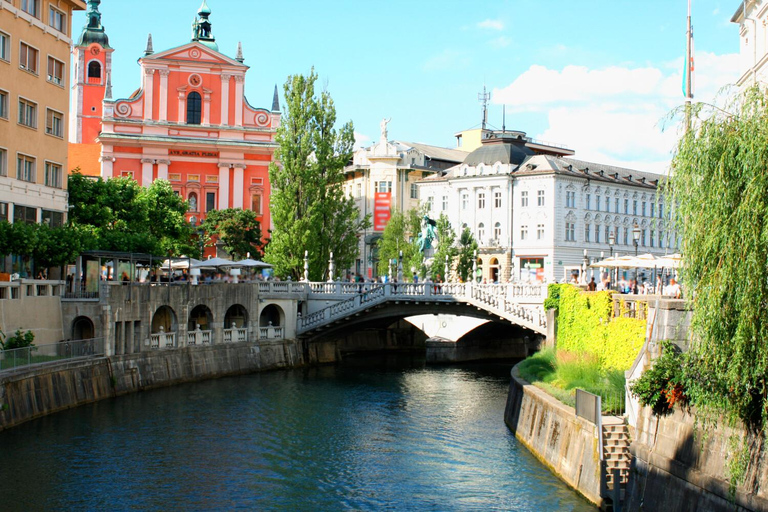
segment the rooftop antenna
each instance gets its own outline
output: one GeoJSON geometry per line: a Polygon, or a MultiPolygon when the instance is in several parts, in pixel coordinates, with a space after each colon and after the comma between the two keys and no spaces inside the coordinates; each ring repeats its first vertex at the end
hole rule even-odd
{"type": "Polygon", "coordinates": [[[478,93],[478,100],[481,102],[483,110],[483,118],[481,127],[483,131],[486,129],[487,119],[488,116],[487,111],[487,105],[491,98],[491,92],[486,92],[486,88],[485,84],[484,84],[482,93],[478,93]]]}
{"type": "Polygon", "coordinates": [[[502,129],[502,133],[505,133],[506,130],[505,125],[505,104],[503,104],[503,114],[502,129]]]}

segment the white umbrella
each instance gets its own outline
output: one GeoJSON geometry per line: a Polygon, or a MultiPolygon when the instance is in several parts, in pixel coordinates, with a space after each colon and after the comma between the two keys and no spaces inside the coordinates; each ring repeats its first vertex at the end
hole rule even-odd
{"type": "Polygon", "coordinates": [[[238,267],[242,266],[238,262],[234,262],[230,260],[222,258],[209,258],[209,259],[201,261],[192,265],[191,264],[191,268],[209,268],[207,269],[222,267],[238,267]]]}
{"type": "Polygon", "coordinates": [[[190,265],[192,265],[193,269],[195,264],[199,263],[201,261],[193,258],[175,258],[164,260],[161,266],[161,269],[166,270],[173,269],[171,270],[186,269],[190,268],[190,265]]]}
{"type": "Polygon", "coordinates": [[[663,257],[657,259],[657,267],[670,268],[679,268],[682,263],[682,256],[679,254],[674,254],[670,255],[666,255],[663,257]]]}
{"type": "Polygon", "coordinates": [[[242,267],[268,268],[272,268],[272,265],[266,263],[261,261],[251,259],[249,258],[235,262],[235,265],[242,267]]]}

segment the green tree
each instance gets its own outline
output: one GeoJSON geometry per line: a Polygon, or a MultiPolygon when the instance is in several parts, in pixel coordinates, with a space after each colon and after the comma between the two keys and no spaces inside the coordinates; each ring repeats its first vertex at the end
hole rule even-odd
{"type": "Polygon", "coordinates": [[[445,214],[441,213],[436,222],[437,246],[434,256],[433,269],[433,275],[441,275],[444,282],[449,277],[445,275],[445,270],[446,256],[448,262],[449,272],[453,266],[454,260],[458,254],[458,250],[455,245],[456,237],[449,220],[445,214]]]}
{"type": "Polygon", "coordinates": [[[706,113],[701,105],[694,110],[694,126],[680,140],[671,167],[671,185],[674,225],[681,238],[684,261],[682,272],[685,294],[694,306],[692,321],[693,341],[686,370],[688,395],[696,405],[713,405],[730,413],[752,425],[764,425],[768,417],[768,283],[765,276],[768,257],[768,155],[768,98],[764,89],[753,87],[724,109],[706,113]]]}
{"type": "Polygon", "coordinates": [[[475,258],[475,253],[478,247],[477,243],[468,227],[464,228],[459,239],[457,273],[462,281],[466,282],[471,278],[475,276],[471,276],[475,258]]]}
{"type": "Polygon", "coordinates": [[[245,259],[250,252],[252,258],[260,260],[263,256],[264,243],[260,224],[254,211],[237,208],[210,211],[202,225],[203,231],[210,237],[217,236],[226,251],[236,259],[245,259]]]}
{"type": "Polygon", "coordinates": [[[303,274],[304,250],[309,251],[310,279],[325,279],[330,252],[334,253],[336,268],[341,269],[350,267],[358,253],[358,233],[371,224],[368,217],[361,219],[353,199],[345,196],[342,187],[344,179],[343,168],[350,161],[354,142],[353,126],[350,121],[337,130],[335,107],[329,93],[325,90],[317,98],[314,87],[317,77],[313,69],[308,76],[290,75],[284,86],[286,109],[276,135],[279,146],[275,154],[277,162],[270,165],[271,198],[270,205],[274,227],[264,258],[274,265],[276,274],[300,279],[303,274]]]}
{"type": "Polygon", "coordinates": [[[64,226],[52,228],[46,225],[36,225],[37,231],[37,238],[33,253],[36,264],[42,268],[60,267],[74,261],[83,250],[84,242],[87,238],[86,233],[74,226],[64,226]]]}

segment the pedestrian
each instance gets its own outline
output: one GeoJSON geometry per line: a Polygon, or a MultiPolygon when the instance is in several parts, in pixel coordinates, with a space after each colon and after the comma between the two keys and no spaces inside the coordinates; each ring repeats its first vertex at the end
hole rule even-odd
{"type": "Polygon", "coordinates": [[[597,289],[597,285],[593,276],[591,279],[591,280],[588,285],[588,291],[596,291],[597,289]]]}

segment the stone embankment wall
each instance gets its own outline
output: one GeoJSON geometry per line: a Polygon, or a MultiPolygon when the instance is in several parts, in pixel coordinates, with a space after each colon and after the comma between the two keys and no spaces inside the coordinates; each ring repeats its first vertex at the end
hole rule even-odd
{"type": "Polygon", "coordinates": [[[732,429],[721,426],[695,426],[696,418],[691,414],[677,410],[673,414],[663,417],[654,416],[648,407],[640,409],[633,443],[630,448],[633,455],[633,467],[627,492],[626,511],[669,510],[715,512],[736,511],[768,511],[768,463],[763,443],[754,443],[745,481],[731,494],[729,487],[727,464],[729,437],[734,436],[739,439],[747,435],[743,429],[732,429]]]}
{"type": "Polygon", "coordinates": [[[505,422],[520,441],[540,460],[564,481],[594,503],[601,504],[600,492],[601,472],[597,426],[576,415],[574,409],[563,404],[543,391],[521,379],[516,366],[512,371],[512,378],[505,411],[505,422]]]}
{"type": "Polygon", "coordinates": [[[279,340],[254,343],[237,343],[163,350],[118,356],[89,359],[70,360],[55,364],[35,365],[4,373],[0,376],[0,430],[55,412],[84,404],[129,393],[165,386],[226,376],[299,366],[317,361],[309,354],[310,361],[305,360],[305,351],[301,343],[293,340],[279,340]]]}

